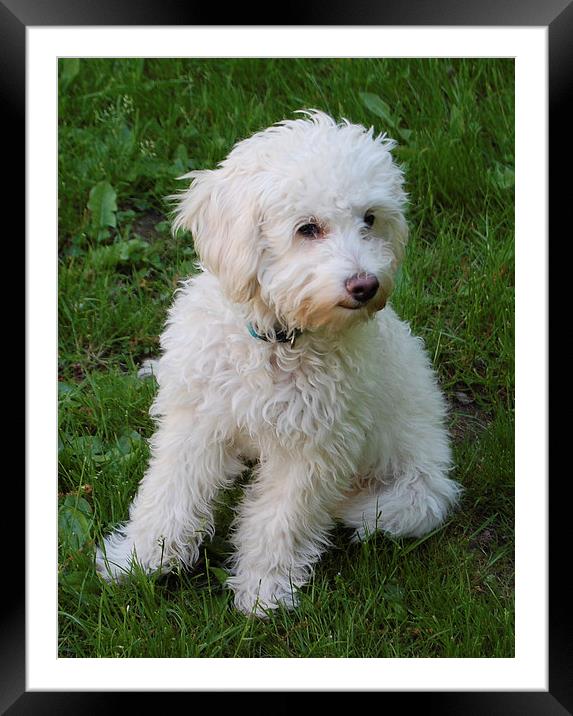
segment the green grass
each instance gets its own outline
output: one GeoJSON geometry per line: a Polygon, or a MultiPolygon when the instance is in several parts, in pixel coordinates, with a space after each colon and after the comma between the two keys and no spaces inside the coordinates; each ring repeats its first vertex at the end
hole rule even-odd
{"type": "Polygon", "coordinates": [[[194,60],[63,60],[60,69],[59,179],[60,261],[59,269],[60,653],[61,657],[511,657],[514,653],[513,568],[514,293],[513,192],[514,108],[513,62],[509,60],[287,60],[194,60]],[[388,132],[401,143],[395,154],[406,169],[411,239],[392,302],[425,341],[449,401],[457,478],[466,487],[462,507],[440,531],[422,540],[393,541],[378,534],[363,544],[349,545],[347,532],[339,527],[295,613],[279,610],[267,621],[247,619],[233,610],[221,571],[229,548],[225,536],[241,486],[229,492],[219,510],[217,537],[205,547],[197,568],[161,578],[139,575],[123,586],[103,584],[93,572],[93,544],[115,523],[126,518],[129,502],[145,469],[153,425],[147,413],[156,386],[134,377],[140,362],[158,351],[158,337],[177,282],[193,270],[194,252],[189,236],[170,236],[166,198],[180,187],[175,178],[193,168],[213,167],[238,140],[305,107],[314,107],[388,132]]]}

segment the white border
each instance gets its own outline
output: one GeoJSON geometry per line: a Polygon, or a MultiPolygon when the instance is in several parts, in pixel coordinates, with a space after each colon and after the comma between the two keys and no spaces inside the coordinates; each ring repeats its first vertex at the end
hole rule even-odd
{"type": "Polygon", "coordinates": [[[547,412],[546,408],[547,260],[547,28],[329,28],[325,27],[265,28],[31,28],[27,28],[27,397],[27,690],[334,690],[370,689],[407,690],[548,690],[547,655],[547,412]],[[259,57],[335,56],[354,57],[491,56],[516,58],[516,392],[517,630],[515,659],[257,659],[254,669],[250,659],[206,659],[57,659],[57,610],[55,465],[57,461],[56,437],[57,305],[57,57],[66,56],[205,56],[252,56],[252,47],[259,57]]]}

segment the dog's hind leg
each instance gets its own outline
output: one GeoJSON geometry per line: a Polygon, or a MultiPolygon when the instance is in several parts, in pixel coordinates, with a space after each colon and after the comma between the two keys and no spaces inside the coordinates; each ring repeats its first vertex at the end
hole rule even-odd
{"type": "Polygon", "coordinates": [[[419,537],[438,527],[444,520],[450,510],[458,501],[461,491],[460,486],[442,473],[426,474],[415,469],[403,469],[390,479],[378,480],[373,478],[362,486],[348,493],[337,508],[337,516],[348,526],[354,529],[354,539],[362,539],[379,530],[383,531],[395,537],[419,537]]]}

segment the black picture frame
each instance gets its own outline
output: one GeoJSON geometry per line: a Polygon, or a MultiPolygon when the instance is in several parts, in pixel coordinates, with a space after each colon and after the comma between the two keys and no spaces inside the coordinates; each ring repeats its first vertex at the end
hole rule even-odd
{"type": "MultiPolygon", "coordinates": [[[[305,7],[281,7],[282,25],[461,26],[547,26],[549,41],[549,217],[549,231],[570,225],[564,218],[571,202],[571,181],[560,181],[569,165],[573,60],[573,3],[569,0],[412,0],[394,1],[356,0],[352,3],[305,3],[305,7]]],[[[31,26],[180,25],[214,25],[220,11],[201,8],[198,3],[169,0],[99,0],[98,4],[85,0],[0,0],[0,94],[3,106],[3,136],[13,154],[5,200],[7,206],[20,208],[19,216],[24,217],[26,77],[26,28],[31,26]]],[[[573,647],[567,561],[560,556],[560,547],[567,545],[569,503],[550,494],[549,533],[549,688],[547,692],[467,692],[381,693],[380,708],[389,708],[388,700],[406,699],[400,707],[415,708],[449,714],[541,714],[545,716],[573,713],[573,647]]],[[[0,710],[9,714],[55,714],[108,713],[125,709],[134,694],[97,692],[26,692],[25,642],[24,523],[21,513],[15,513],[12,534],[20,537],[20,554],[11,555],[10,589],[4,588],[5,604],[0,616],[0,710]]],[[[271,13],[252,5],[226,8],[226,25],[275,25],[271,13]]],[[[263,694],[275,714],[290,712],[301,702],[296,693],[279,695],[263,694]]],[[[229,697],[244,702],[249,694],[218,694],[215,708],[221,709],[229,697]]],[[[558,429],[549,439],[550,449],[560,438],[558,429]]],[[[189,693],[186,708],[198,708],[188,701],[197,696],[189,693]]],[[[550,256],[550,275],[555,269],[552,252],[550,256]]],[[[151,707],[152,693],[145,696],[151,707]]],[[[20,218],[17,231],[23,231],[20,218]]],[[[16,497],[23,498],[24,488],[16,497]]]]}

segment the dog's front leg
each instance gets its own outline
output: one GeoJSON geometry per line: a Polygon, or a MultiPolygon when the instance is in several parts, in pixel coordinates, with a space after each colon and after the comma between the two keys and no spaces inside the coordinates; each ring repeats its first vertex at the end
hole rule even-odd
{"type": "Polygon", "coordinates": [[[196,560],[202,539],[213,531],[212,503],[219,490],[241,471],[243,466],[228,450],[224,441],[215,439],[216,427],[197,420],[194,411],[179,408],[161,419],[159,427],[151,441],[152,454],[149,466],[130,508],[130,519],[105,539],[104,549],[97,549],[96,567],[105,579],[118,579],[130,570],[134,561],[147,572],[159,569],[166,571],[179,561],[189,565],[196,560]]]}
{"type": "Polygon", "coordinates": [[[292,609],[297,603],[296,589],[308,581],[314,564],[328,543],[328,531],[332,524],[331,509],[339,494],[334,473],[326,474],[325,467],[300,459],[293,459],[292,455],[277,453],[262,462],[254,481],[248,488],[238,518],[234,535],[236,551],[232,574],[227,584],[235,591],[235,606],[244,613],[264,616],[266,610],[282,605],[292,609]]]}

